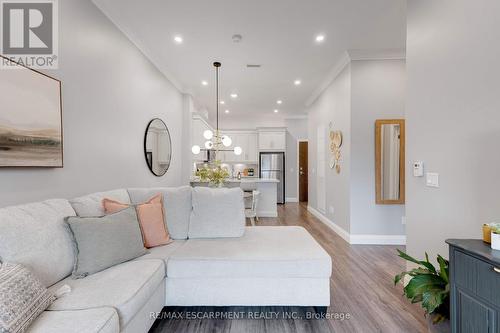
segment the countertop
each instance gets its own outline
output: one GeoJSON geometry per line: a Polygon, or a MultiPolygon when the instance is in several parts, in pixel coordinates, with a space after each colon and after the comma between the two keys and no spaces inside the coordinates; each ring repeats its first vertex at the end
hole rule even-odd
{"type": "MultiPolygon", "coordinates": [[[[268,179],[260,178],[254,177],[256,178],[247,177],[249,178],[241,178],[243,179],[239,180],[236,178],[230,178],[226,180],[226,182],[233,183],[279,183],[280,181],[276,179],[268,179]]],[[[190,181],[192,183],[203,183],[198,178],[191,178],[190,181]]],[[[206,180],[204,183],[207,183],[206,180]]]]}
{"type": "Polygon", "coordinates": [[[486,260],[494,263],[500,265],[500,250],[491,249],[491,246],[480,239],[447,239],[446,242],[451,246],[453,246],[475,254],[476,255],[481,257],[486,260]]]}

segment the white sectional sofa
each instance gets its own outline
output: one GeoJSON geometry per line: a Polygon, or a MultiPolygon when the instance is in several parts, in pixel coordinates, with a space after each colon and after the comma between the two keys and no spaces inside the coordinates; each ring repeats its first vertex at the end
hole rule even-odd
{"type": "Polygon", "coordinates": [[[42,333],[77,332],[147,332],[155,320],[152,314],[161,311],[164,306],[262,306],[266,305],[327,307],[330,302],[329,280],[331,273],[331,258],[311,236],[306,230],[300,227],[247,227],[242,237],[232,238],[189,239],[189,218],[192,210],[191,197],[191,187],[177,188],[124,189],[92,194],[71,200],[57,199],[0,209],[0,261],[23,264],[33,271],[49,289],[57,290],[64,285],[71,286],[71,292],[60,297],[30,326],[30,332],[42,333]],[[104,215],[100,201],[105,197],[127,202],[138,203],[159,192],[164,194],[167,225],[174,242],[168,245],[149,249],[149,253],[134,260],[120,264],[81,279],[72,279],[70,275],[74,264],[71,239],[63,218],[70,216],[95,216],[104,215]]]}

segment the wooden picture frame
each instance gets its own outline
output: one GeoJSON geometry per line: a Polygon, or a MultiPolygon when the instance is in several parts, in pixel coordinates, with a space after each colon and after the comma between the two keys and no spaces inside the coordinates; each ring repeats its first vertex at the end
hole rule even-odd
{"type": "Polygon", "coordinates": [[[405,204],[405,119],[383,119],[381,120],[376,120],[375,125],[375,182],[376,204],[405,204]],[[400,126],[400,139],[399,162],[399,198],[395,200],[389,199],[383,199],[382,194],[382,137],[381,139],[382,125],[397,124],[400,126]]]}
{"type": "Polygon", "coordinates": [[[0,118],[0,168],[24,167],[49,168],[64,168],[62,97],[62,84],[60,80],[11,60],[4,56],[0,55],[0,62],[11,62],[11,67],[0,69],[0,88],[4,97],[1,102],[1,106],[4,111],[0,118]]]}

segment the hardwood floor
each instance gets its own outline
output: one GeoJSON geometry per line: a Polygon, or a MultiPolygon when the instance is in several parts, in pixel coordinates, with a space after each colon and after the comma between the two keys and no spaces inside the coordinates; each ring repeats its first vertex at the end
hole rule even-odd
{"type": "MultiPolygon", "coordinates": [[[[404,269],[405,262],[396,256],[396,249],[405,247],[394,246],[350,245],[334,232],[308,212],[305,204],[288,203],[279,207],[279,218],[261,218],[257,225],[299,225],[307,229],[332,257],[333,265],[331,281],[331,304],[327,313],[349,314],[350,318],[341,320],[271,319],[179,319],[165,318],[157,320],[151,332],[287,332],[359,332],[363,333],[376,332],[426,332],[427,328],[423,312],[418,305],[410,304],[403,296],[402,286],[393,286],[393,276],[404,269]]],[[[279,307],[223,307],[216,310],[239,312],[297,312],[303,315],[305,311],[315,311],[311,308],[279,307]]],[[[184,311],[202,311],[208,314],[215,308],[189,308],[165,307],[164,314],[173,314],[184,311]]]]}

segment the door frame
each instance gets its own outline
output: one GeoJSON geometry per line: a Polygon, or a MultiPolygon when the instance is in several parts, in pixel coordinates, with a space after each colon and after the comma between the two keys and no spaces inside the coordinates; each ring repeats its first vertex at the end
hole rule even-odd
{"type": "MultiPolygon", "coordinates": [[[[297,142],[297,148],[296,155],[297,159],[296,166],[296,177],[297,181],[296,196],[296,202],[300,202],[300,160],[299,156],[300,148],[300,144],[301,142],[305,142],[309,143],[309,140],[307,139],[298,139],[297,142]]],[[[307,160],[309,166],[309,159],[307,155],[307,160]]]]}

